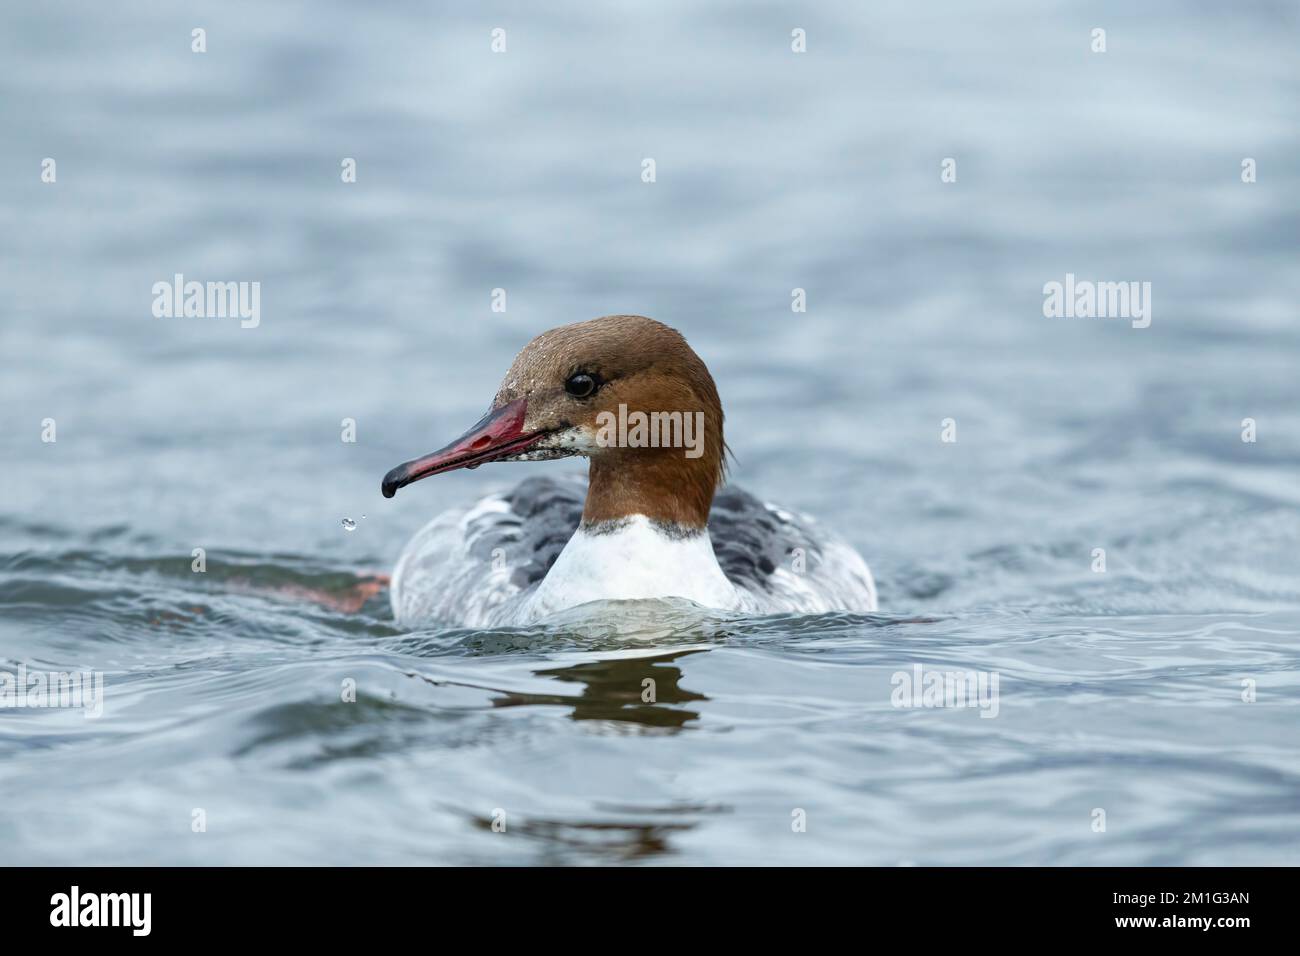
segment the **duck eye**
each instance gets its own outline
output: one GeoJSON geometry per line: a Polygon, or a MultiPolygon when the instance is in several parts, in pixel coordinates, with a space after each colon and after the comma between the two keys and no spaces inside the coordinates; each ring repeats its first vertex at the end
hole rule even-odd
{"type": "Polygon", "coordinates": [[[579,398],[587,397],[594,393],[598,386],[598,380],[594,375],[583,372],[578,372],[571,376],[565,383],[565,390],[569,395],[579,398]]]}

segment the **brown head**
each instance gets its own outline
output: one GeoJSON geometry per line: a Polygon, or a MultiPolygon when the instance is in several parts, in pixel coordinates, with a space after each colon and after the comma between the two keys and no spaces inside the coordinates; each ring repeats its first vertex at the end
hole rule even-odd
{"type": "Polygon", "coordinates": [[[389,498],[402,486],[434,474],[493,461],[537,460],[581,455],[590,459],[590,482],[582,522],[592,524],[638,514],[687,529],[703,528],[724,469],[723,415],[716,388],[705,365],[676,330],[643,316],[615,315],[557,328],[539,335],[519,353],[499,389],[487,415],[456,441],[436,452],[396,467],[384,477],[383,494],[389,498]]]}

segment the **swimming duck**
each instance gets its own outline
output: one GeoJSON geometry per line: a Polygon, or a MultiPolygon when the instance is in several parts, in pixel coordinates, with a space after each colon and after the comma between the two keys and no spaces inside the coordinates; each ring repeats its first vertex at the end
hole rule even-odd
{"type": "Polygon", "coordinates": [[[808,518],[766,503],[723,481],[725,468],[724,415],[712,375],[678,331],[644,316],[613,315],[548,330],[531,341],[517,356],[483,418],[444,448],[394,467],[383,477],[382,494],[389,499],[405,486],[439,473],[501,461],[535,461],[580,456],[589,459],[588,480],[531,477],[508,491],[489,495],[471,507],[443,512],[417,533],[402,551],[391,580],[390,595],[395,619],[403,627],[525,625],[592,602],[673,598],[724,611],[751,613],[876,611],[876,590],[869,567],[852,547],[808,518]]]}

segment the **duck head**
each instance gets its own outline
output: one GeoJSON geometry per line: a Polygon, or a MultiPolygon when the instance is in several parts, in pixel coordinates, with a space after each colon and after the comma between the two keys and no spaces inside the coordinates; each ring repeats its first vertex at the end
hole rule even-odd
{"type": "Polygon", "coordinates": [[[676,330],[644,316],[614,315],[556,328],[537,336],[518,354],[484,417],[444,448],[394,467],[383,479],[382,494],[391,498],[398,489],[432,475],[498,461],[526,461],[581,456],[589,459],[589,487],[582,522],[590,526],[640,513],[656,522],[689,530],[705,527],[713,497],[724,471],[723,411],[709,369],[676,330]]]}

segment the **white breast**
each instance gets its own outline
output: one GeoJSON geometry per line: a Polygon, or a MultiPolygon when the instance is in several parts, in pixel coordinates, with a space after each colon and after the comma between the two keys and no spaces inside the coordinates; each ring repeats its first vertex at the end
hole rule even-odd
{"type": "Polygon", "coordinates": [[[643,516],[636,515],[599,530],[579,529],[564,547],[546,577],[517,610],[516,623],[529,623],[553,613],[593,601],[675,597],[688,599],[706,607],[735,610],[746,607],[744,596],[727,578],[719,566],[707,530],[684,537],[664,533],[643,516]]]}
{"type": "MultiPolygon", "coordinates": [[[[579,528],[586,488],[582,481],[531,477],[508,492],[489,495],[472,508],[445,511],[412,538],[397,561],[390,592],[394,617],[400,626],[410,629],[436,626],[489,627],[528,624],[590,602],[680,598],[711,609],[755,613],[873,612],[877,605],[872,574],[858,553],[839,537],[806,518],[768,504],[730,485],[718,491],[710,517],[710,531],[688,536],[668,534],[641,515],[596,530],[579,528]]],[[[614,613],[627,614],[626,604],[614,613]]]]}

